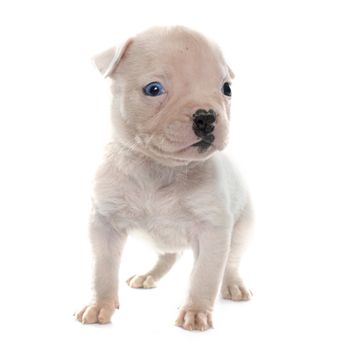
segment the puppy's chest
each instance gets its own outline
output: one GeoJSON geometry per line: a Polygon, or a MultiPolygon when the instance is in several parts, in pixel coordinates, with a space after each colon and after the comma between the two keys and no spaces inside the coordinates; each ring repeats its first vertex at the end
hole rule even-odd
{"type": "Polygon", "coordinates": [[[154,228],[155,225],[168,225],[175,222],[179,219],[185,220],[186,215],[185,202],[183,196],[180,195],[181,191],[182,190],[176,189],[176,185],[158,186],[150,184],[146,186],[136,186],[124,193],[123,198],[124,201],[123,206],[123,215],[134,223],[141,225],[146,228],[154,228]]]}
{"type": "Polygon", "coordinates": [[[173,252],[184,249],[189,245],[191,229],[194,221],[195,216],[191,214],[186,205],[186,202],[176,186],[172,185],[158,188],[150,185],[142,188],[135,187],[134,189],[124,194],[123,210],[118,212],[118,216],[124,223],[129,231],[136,233],[149,242],[158,250],[162,252],[173,252]]]}

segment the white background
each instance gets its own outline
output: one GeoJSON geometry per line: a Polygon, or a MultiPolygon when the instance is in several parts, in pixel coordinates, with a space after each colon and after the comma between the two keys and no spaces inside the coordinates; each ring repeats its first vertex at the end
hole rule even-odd
{"type": "MultiPolygon", "coordinates": [[[[132,349],[137,347],[159,349],[169,348],[284,349],[349,349],[349,271],[350,119],[350,14],[345,1],[157,1],[2,1],[0,7],[0,115],[1,189],[0,250],[0,345],[2,349],[38,348],[53,349],[132,349]],[[172,325],[184,294],[192,259],[188,253],[154,290],[132,290],[122,283],[120,294],[121,308],[108,326],[84,326],[73,320],[72,313],[89,300],[90,272],[91,268],[87,228],[92,177],[109,134],[109,97],[108,81],[104,81],[91,64],[91,56],[152,25],[183,24],[198,30],[219,42],[236,75],[233,88],[231,144],[228,150],[244,174],[252,193],[257,217],[256,238],[244,264],[246,279],[256,295],[251,302],[239,304],[218,300],[214,317],[215,329],[204,333],[189,333],[172,325]]],[[[154,257],[141,243],[130,241],[124,253],[120,279],[147,269],[154,257]]]]}

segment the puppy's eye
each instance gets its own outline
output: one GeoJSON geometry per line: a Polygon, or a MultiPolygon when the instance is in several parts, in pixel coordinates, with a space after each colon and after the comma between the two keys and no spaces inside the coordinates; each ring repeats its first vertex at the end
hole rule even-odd
{"type": "Polygon", "coordinates": [[[165,93],[165,89],[164,88],[160,82],[152,82],[148,84],[143,88],[143,91],[145,95],[154,97],[159,96],[165,93]]]}
{"type": "Polygon", "coordinates": [[[223,94],[227,96],[231,96],[231,91],[230,84],[227,82],[226,81],[223,85],[222,90],[223,94]]]}

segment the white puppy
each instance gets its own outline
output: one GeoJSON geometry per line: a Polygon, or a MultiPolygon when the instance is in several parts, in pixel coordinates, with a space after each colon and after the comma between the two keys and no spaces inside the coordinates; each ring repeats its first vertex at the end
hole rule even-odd
{"type": "Polygon", "coordinates": [[[130,286],[136,288],[151,288],[171,268],[180,252],[188,248],[193,249],[195,260],[186,302],[181,308],[176,324],[188,330],[206,330],[212,326],[211,312],[221,283],[221,293],[224,298],[234,300],[246,300],[250,298],[250,292],[244,285],[238,271],[240,260],[251,224],[251,211],[247,194],[238,175],[226,157],[220,151],[227,145],[229,128],[230,86],[233,74],[225,62],[218,47],[198,33],[182,27],[153,28],[128,40],[118,50],[110,49],[95,58],[96,65],[103,74],[111,79],[113,96],[112,109],[113,137],[107,148],[105,159],[96,176],[90,230],[94,259],[94,297],[92,303],[76,313],[76,318],[84,323],[107,323],[118,306],[118,273],[121,255],[128,233],[136,231],[152,243],[159,256],[159,260],[151,270],[142,275],[132,277],[128,281],[130,286]]]}

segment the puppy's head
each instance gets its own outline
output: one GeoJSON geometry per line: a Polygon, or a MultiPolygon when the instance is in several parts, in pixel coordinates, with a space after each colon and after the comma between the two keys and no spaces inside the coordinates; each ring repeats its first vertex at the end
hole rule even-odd
{"type": "Polygon", "coordinates": [[[95,57],[95,63],[104,76],[112,78],[112,120],[116,138],[125,146],[150,157],[167,166],[184,165],[192,161],[204,160],[211,156],[215,151],[223,149],[227,143],[229,123],[229,111],[231,91],[230,86],[233,74],[225,62],[218,47],[198,33],[182,27],[172,27],[168,28],[153,28],[128,40],[118,49],[112,48],[95,57]]]}

